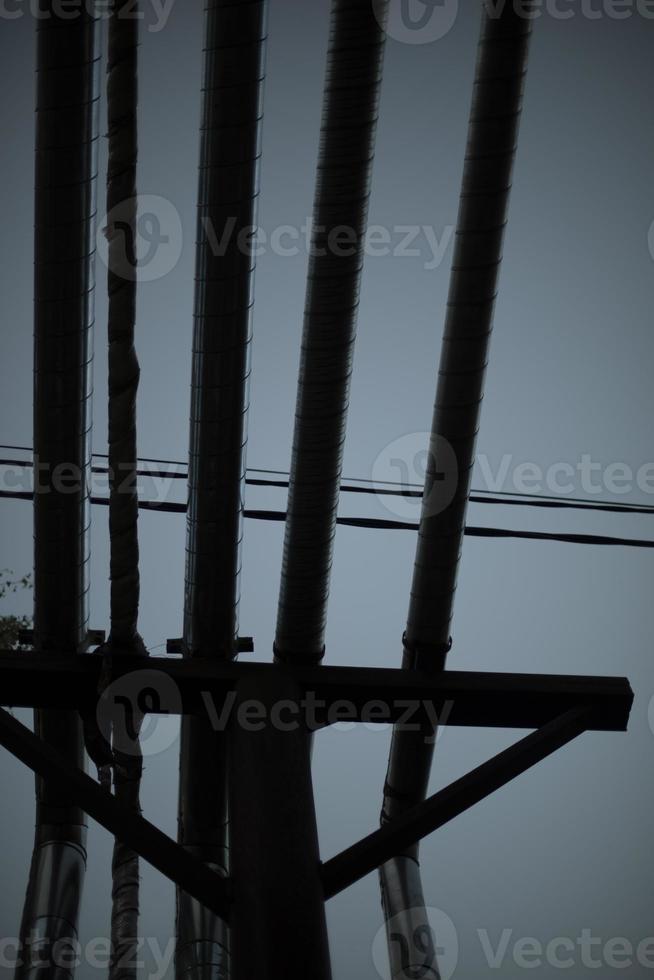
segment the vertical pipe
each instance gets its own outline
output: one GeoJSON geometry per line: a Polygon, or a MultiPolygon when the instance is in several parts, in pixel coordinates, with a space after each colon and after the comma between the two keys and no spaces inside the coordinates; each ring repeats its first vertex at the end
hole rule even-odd
{"type": "MultiPolygon", "coordinates": [[[[446,317],[409,611],[404,639],[404,668],[437,671],[443,669],[450,642],[450,627],[480,413],[523,94],[531,24],[512,4],[505,4],[499,13],[484,4],[446,317]],[[454,451],[458,470],[456,491],[452,500],[443,497],[451,481],[438,481],[441,462],[438,446],[444,440],[454,451]]],[[[381,868],[382,893],[389,932],[392,977],[404,976],[400,948],[411,947],[411,969],[428,969],[434,945],[415,946],[415,930],[428,935],[416,848],[381,868]],[[407,895],[416,903],[410,917],[413,935],[405,934],[399,944],[391,942],[391,933],[406,916],[407,895]]],[[[433,753],[433,730],[425,733],[394,730],[382,809],[382,822],[425,797],[433,753]]]]}
{"type": "MultiPolygon", "coordinates": [[[[128,0],[113,0],[109,23],[107,73],[108,161],[107,175],[108,301],[108,400],[110,573],[111,583],[111,626],[107,649],[110,654],[146,654],[137,629],[140,587],[139,572],[136,404],[140,372],[135,347],[137,268],[135,249],[137,209],[136,182],[138,151],[137,111],[138,105],[138,5],[128,0]]],[[[119,839],[115,840],[112,861],[111,955],[108,980],[136,980],[139,914],[139,855],[119,839]]],[[[141,718],[132,720],[136,731],[127,731],[125,716],[113,725],[113,770],[115,799],[139,814],[142,759],[138,737],[141,718]]]]}
{"type": "Polygon", "coordinates": [[[244,677],[238,684],[230,737],[230,812],[233,891],[232,920],[234,980],[329,980],[331,974],[311,773],[310,740],[301,716],[302,692],[294,679],[282,666],[264,679],[244,677]]]}
{"type": "MultiPolygon", "coordinates": [[[[265,55],[266,0],[209,0],[206,13],[197,233],[189,472],[189,495],[184,623],[184,644],[186,656],[230,659],[236,656],[240,564],[254,265],[246,234],[256,225],[265,55]]],[[[228,871],[226,734],[213,731],[206,718],[183,717],[181,735],[179,815],[179,841],[221,874],[228,871]]],[[[225,923],[178,890],[176,977],[221,980],[229,973],[229,936],[225,923]]]]}
{"type": "Polygon", "coordinates": [[[110,543],[111,615],[110,644],[113,652],[143,652],[137,629],[140,584],[139,577],[136,402],[140,372],[135,346],[137,275],[135,248],[137,208],[136,183],[138,148],[137,118],[138,96],[138,50],[139,36],[138,5],[131,0],[113,0],[109,23],[107,73],[108,158],[107,182],[108,294],[108,455],[110,500],[109,515],[110,543]]]}
{"type": "MultiPolygon", "coordinates": [[[[86,648],[88,623],[92,356],[92,343],[99,86],[99,23],[85,7],[71,20],[54,1],[40,0],[37,24],[37,76],[35,202],[35,352],[34,356],[35,548],[34,642],[36,650],[68,653],[86,648]]],[[[77,938],[77,924],[86,860],[86,816],[55,787],[36,779],[37,804],[35,843],[21,928],[21,954],[17,977],[59,980],[71,976],[70,953],[77,938]]],[[[80,720],[75,712],[35,711],[36,732],[76,766],[84,767],[80,720]]]]}
{"type": "Polygon", "coordinates": [[[275,644],[276,659],[320,661],[324,653],[325,628],[352,368],[377,119],[383,67],[385,4],[378,4],[377,17],[370,0],[332,0],[331,18],[304,321],[275,644]]]}

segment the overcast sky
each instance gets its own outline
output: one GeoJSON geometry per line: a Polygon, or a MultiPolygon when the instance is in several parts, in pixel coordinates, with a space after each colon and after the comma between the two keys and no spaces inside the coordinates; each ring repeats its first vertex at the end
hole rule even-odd
{"type": "MultiPolygon", "coordinates": [[[[555,477],[569,494],[652,504],[653,333],[654,265],[647,240],[652,220],[654,25],[635,4],[622,4],[572,2],[558,4],[573,16],[560,20],[550,2],[536,21],[479,443],[475,487],[514,490],[527,462],[541,467],[529,487],[547,494],[555,477]]],[[[453,978],[497,976],[488,958],[497,950],[503,978],[521,978],[520,939],[567,939],[529,972],[537,978],[558,978],[568,956],[572,975],[612,977],[622,959],[607,942],[624,936],[632,945],[630,977],[645,978],[654,971],[654,945],[637,945],[654,934],[651,831],[654,796],[653,738],[647,711],[654,688],[653,552],[518,541],[466,539],[457,600],[451,668],[628,675],[637,694],[628,735],[589,733],[427,840],[422,848],[425,895],[446,938],[445,961],[453,978]]],[[[430,423],[479,21],[478,3],[464,4],[444,37],[413,44],[396,29],[388,44],[369,223],[388,230],[387,255],[369,255],[365,269],[345,466],[346,477],[401,479],[395,459],[404,459],[410,478],[430,423]]],[[[157,256],[158,276],[140,288],[138,340],[142,369],[139,413],[140,455],[182,461],[187,453],[201,49],[201,0],[176,0],[165,22],[145,0],[148,15],[142,35],[140,192],[161,199],[154,208],[173,244],[157,256]]],[[[31,446],[34,25],[26,3],[4,3],[23,16],[0,20],[2,156],[0,258],[2,329],[0,443],[31,446]]],[[[282,225],[300,229],[311,210],[328,13],[325,0],[271,0],[260,221],[267,238],[282,225]]],[[[415,542],[413,532],[338,529],[327,644],[328,663],[399,666],[415,542]]],[[[252,468],[288,469],[307,258],[301,246],[293,256],[276,254],[268,244],[258,260],[248,463],[252,468]]],[[[322,732],[315,745],[315,781],[322,854],[327,858],[377,825],[390,733],[382,728],[322,732]]],[[[183,515],[141,515],[142,634],[152,649],[181,634],[185,525],[183,515]]],[[[1,752],[0,938],[17,936],[32,843],[33,779],[25,769],[1,752]]],[[[376,876],[372,875],[328,904],[334,980],[383,977],[374,939],[383,924],[376,876]]],[[[256,659],[270,660],[281,558],[282,525],[247,523],[243,561],[241,633],[255,636],[256,659]]],[[[654,538],[653,517],[471,506],[470,523],[654,538]]],[[[431,787],[445,785],[516,738],[516,733],[451,729],[439,741],[431,787]]],[[[110,837],[92,823],[81,935],[83,945],[109,933],[110,837]]],[[[144,814],[172,836],[176,833],[177,743],[148,758],[143,792],[144,814]]],[[[149,939],[143,977],[155,974],[152,949],[165,949],[173,930],[174,888],[144,864],[142,934],[149,939]]],[[[1,565],[25,573],[32,565],[31,505],[5,500],[0,506],[1,565]]],[[[93,512],[92,627],[108,627],[108,544],[106,508],[93,512]]],[[[106,384],[104,270],[99,264],[93,449],[106,453],[106,384]]],[[[342,500],[341,513],[384,518],[418,516],[359,495],[342,500]]],[[[249,505],[284,509],[284,491],[250,491],[249,505]]],[[[184,491],[144,484],[143,491],[183,499],[184,491]]],[[[86,959],[77,975],[86,980],[105,974],[86,959]]],[[[5,606],[29,612],[28,599],[5,606]]]]}

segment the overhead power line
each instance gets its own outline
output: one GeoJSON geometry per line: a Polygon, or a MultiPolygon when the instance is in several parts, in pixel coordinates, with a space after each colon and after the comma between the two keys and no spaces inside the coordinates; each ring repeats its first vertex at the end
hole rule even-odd
{"type": "MultiPolygon", "coordinates": [[[[465,536],[489,538],[508,538],[604,546],[619,546],[650,549],[654,547],[654,540],[574,533],[563,533],[541,532],[467,525],[465,531],[465,536]]],[[[418,530],[418,523],[370,518],[350,517],[340,517],[336,520],[339,525],[366,529],[389,530],[418,530]]],[[[185,514],[188,506],[184,503],[162,502],[139,500],[139,509],[153,512],[185,514]]],[[[244,515],[246,519],[282,523],[286,521],[285,511],[246,509],[244,515]]],[[[0,490],[0,499],[33,500],[32,491],[14,491],[0,490]]],[[[109,498],[93,496],[90,501],[95,505],[108,506],[109,498]]]]}
{"type": "MultiPolygon", "coordinates": [[[[610,513],[654,515],[654,506],[642,504],[611,503],[583,497],[560,498],[556,496],[514,491],[486,491],[473,488],[469,500],[474,503],[518,507],[535,507],[545,509],[570,509],[610,513]]],[[[372,496],[388,496],[409,499],[422,499],[423,493],[419,484],[403,484],[390,481],[372,481],[366,478],[348,477],[340,489],[342,493],[358,494],[372,496]]],[[[247,472],[251,474],[266,474],[287,478],[278,480],[250,476],[246,477],[246,484],[252,486],[285,489],[289,488],[288,471],[253,468],[249,468],[247,472]]],[[[187,480],[188,472],[168,468],[155,470],[139,468],[136,472],[138,476],[162,479],[187,480]]],[[[143,457],[138,462],[169,467],[182,467],[186,464],[179,461],[147,458],[143,457]]],[[[9,458],[0,458],[0,466],[17,466],[32,468],[32,461],[9,458]]],[[[32,452],[29,447],[0,445],[0,449],[17,451],[32,452]]],[[[92,472],[99,475],[108,474],[108,466],[92,466],[92,472]]],[[[106,459],[106,454],[93,453],[94,457],[106,459]]]]}

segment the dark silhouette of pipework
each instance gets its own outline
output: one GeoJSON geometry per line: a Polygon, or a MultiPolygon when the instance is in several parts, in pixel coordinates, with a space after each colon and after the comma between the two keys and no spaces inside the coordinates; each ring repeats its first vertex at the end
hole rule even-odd
{"type": "Polygon", "coordinates": [[[142,857],[177,885],[177,978],[195,980],[330,977],[325,901],[378,868],[393,978],[438,978],[437,941],[429,929],[418,859],[418,841],[586,730],[626,730],[633,695],[626,679],[448,671],[450,629],[521,109],[531,24],[507,4],[493,14],[483,7],[452,269],[409,609],[399,669],[336,667],[323,663],[328,599],[384,53],[386,2],[332,0],[314,211],[274,653],[270,663],[240,663],[237,657],[252,645],[239,635],[238,611],[254,260],[239,244],[239,231],[256,225],[266,39],[266,0],[207,0],[204,43],[183,636],[169,645],[181,658],[148,658],[139,634],[135,400],[138,376],[134,339],[136,285],[137,23],[116,0],[108,27],[109,165],[107,179],[109,259],[109,467],[113,471],[110,499],[111,629],[106,641],[88,628],[90,481],[64,493],[51,475],[64,463],[87,475],[91,466],[90,417],[99,92],[100,22],[91,12],[62,20],[55,4],[42,0],[38,36],[36,163],[34,444],[50,492],[35,494],[35,613],[31,651],[0,654],[3,703],[36,709],[35,734],[0,709],[0,743],[37,774],[36,837],[21,932],[24,951],[33,933],[45,939],[38,967],[26,955],[17,971],[21,980],[61,980],[69,973],[47,957],[49,949],[75,940],[86,861],[87,814],[115,835],[111,977],[131,978],[136,971],[117,962],[135,943],[138,926],[138,858],[142,857]],[[329,722],[329,706],[345,698],[362,721],[369,701],[383,700],[395,725],[378,829],[329,861],[320,860],[311,778],[311,734],[329,722]],[[179,836],[174,842],[142,817],[137,799],[141,768],[138,731],[146,714],[181,714],[179,836]],[[435,728],[423,712],[411,730],[399,722],[406,702],[431,703],[442,724],[531,729],[518,743],[431,797],[427,795],[435,728]],[[264,718],[255,731],[235,720],[217,732],[203,709],[203,691],[220,704],[235,696],[234,710],[256,700],[264,718]],[[440,441],[446,440],[455,455],[458,478],[453,495],[439,478],[440,441]],[[232,219],[235,231],[220,254],[210,248],[204,228],[223,228],[232,219]],[[330,233],[343,227],[352,231],[350,250],[330,249],[330,233]],[[297,709],[298,725],[275,724],[275,708],[297,709]],[[84,770],[84,748],[98,768],[98,780],[84,770]],[[305,713],[309,696],[322,705],[310,722],[305,713]]]}

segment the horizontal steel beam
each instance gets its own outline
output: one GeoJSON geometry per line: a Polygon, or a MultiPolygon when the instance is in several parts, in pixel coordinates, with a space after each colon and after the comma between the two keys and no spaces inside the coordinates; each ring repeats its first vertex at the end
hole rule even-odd
{"type": "Polygon", "coordinates": [[[322,865],[322,878],[326,898],[332,897],[395,857],[569,742],[586,730],[589,713],[584,707],[568,711],[424,801],[393,818],[376,831],[326,862],[322,865]]]}
{"type": "MultiPolygon", "coordinates": [[[[432,674],[383,668],[297,666],[292,672],[307,697],[308,724],[315,718],[317,727],[339,721],[430,723],[436,713],[439,725],[534,729],[582,703],[589,708],[588,730],[626,731],[633,695],[628,679],[612,677],[448,671],[432,674]]],[[[120,695],[136,698],[141,687],[175,691],[176,698],[162,698],[161,713],[195,713],[206,711],[208,702],[219,713],[239,679],[258,674],[262,679],[279,668],[274,664],[152,658],[115,657],[112,668],[115,679],[121,679],[120,695]]],[[[60,656],[11,651],[0,653],[0,703],[10,706],[93,709],[103,660],[99,655],[60,656]]],[[[142,708],[157,713],[157,701],[146,698],[142,708]]]]}
{"type": "Polygon", "coordinates": [[[48,782],[69,795],[71,803],[78,806],[107,830],[135,851],[159,871],[212,911],[224,918],[229,918],[229,882],[188,853],[150,822],[132,810],[124,808],[110,794],[88,775],[70,763],[61,755],[4,710],[0,709],[0,744],[19,760],[48,782]]]}

